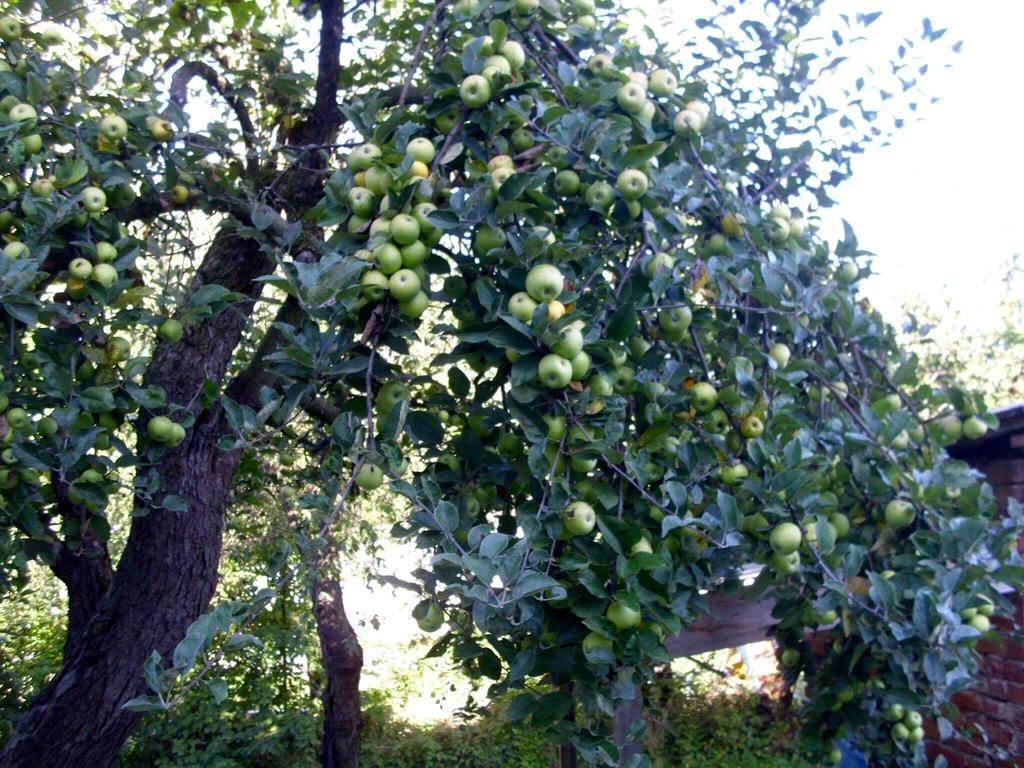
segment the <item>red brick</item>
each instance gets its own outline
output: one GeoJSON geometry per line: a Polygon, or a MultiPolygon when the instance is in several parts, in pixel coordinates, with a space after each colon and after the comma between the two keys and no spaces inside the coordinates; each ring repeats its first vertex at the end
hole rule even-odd
{"type": "Polygon", "coordinates": [[[981,672],[983,676],[991,676],[998,679],[1016,682],[1024,682],[1024,662],[1017,661],[1001,658],[997,656],[986,655],[981,658],[981,672]]]}
{"type": "Polygon", "coordinates": [[[981,690],[983,694],[995,699],[1012,703],[1018,705],[1024,706],[1024,683],[1017,683],[1008,681],[996,680],[989,678],[983,678],[980,682],[982,687],[981,690]]]}
{"type": "Polygon", "coordinates": [[[1024,732],[1024,707],[990,697],[984,688],[961,693],[954,697],[953,703],[964,713],[972,712],[982,714],[994,720],[1024,732]]]}
{"type": "Polygon", "coordinates": [[[1024,643],[1001,636],[995,639],[983,639],[978,642],[977,648],[979,652],[988,655],[997,656],[1001,658],[1018,661],[1024,661],[1024,643]]]}
{"type": "Polygon", "coordinates": [[[985,742],[979,734],[975,739],[975,727],[983,729],[989,744],[993,744],[1008,750],[1014,754],[1024,754],[1024,740],[1018,731],[986,716],[975,713],[967,713],[957,724],[963,731],[965,735],[971,736],[972,740],[982,744],[985,742]]]}
{"type": "Polygon", "coordinates": [[[966,754],[950,743],[940,745],[931,741],[928,745],[928,755],[932,761],[941,754],[946,758],[949,768],[990,768],[994,765],[1005,766],[1012,768],[1011,763],[991,763],[988,758],[966,754]]]}
{"type": "Polygon", "coordinates": [[[1024,484],[1024,460],[1016,459],[1009,459],[990,462],[979,467],[984,473],[989,483],[995,486],[999,485],[1024,484]]]}

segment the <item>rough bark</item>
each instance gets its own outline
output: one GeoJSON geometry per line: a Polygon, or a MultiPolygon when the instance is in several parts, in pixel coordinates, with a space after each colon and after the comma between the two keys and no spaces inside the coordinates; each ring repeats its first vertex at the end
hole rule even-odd
{"type": "Polygon", "coordinates": [[[359,682],[362,665],[362,651],[355,632],[346,615],[340,583],[333,575],[315,579],[312,589],[315,614],[326,683],[321,697],[324,713],[322,752],[322,768],[357,768],[360,746],[360,735],[362,724],[359,682]]]}
{"type": "Polygon", "coordinates": [[[52,569],[54,573],[66,586],[68,597],[67,632],[64,649],[64,659],[72,654],[86,627],[110,588],[113,578],[113,570],[106,544],[99,545],[88,552],[74,552],[61,542],[57,547],[52,569]]]}

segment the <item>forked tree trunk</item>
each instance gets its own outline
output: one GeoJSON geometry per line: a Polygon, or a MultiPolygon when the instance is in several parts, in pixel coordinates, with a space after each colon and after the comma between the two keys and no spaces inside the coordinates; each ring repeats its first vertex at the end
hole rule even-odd
{"type": "Polygon", "coordinates": [[[315,579],[312,589],[315,615],[326,682],[322,693],[323,717],[322,768],[357,768],[361,741],[360,736],[362,724],[359,685],[362,663],[362,651],[355,632],[345,613],[341,585],[334,574],[315,579]]]}

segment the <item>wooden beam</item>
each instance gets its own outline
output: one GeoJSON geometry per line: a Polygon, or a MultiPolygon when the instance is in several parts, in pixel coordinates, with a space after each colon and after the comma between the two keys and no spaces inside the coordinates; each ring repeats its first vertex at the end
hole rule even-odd
{"type": "Polygon", "coordinates": [[[634,699],[616,709],[614,721],[614,735],[616,747],[619,751],[618,768],[623,768],[631,757],[640,753],[643,746],[639,743],[630,741],[628,734],[633,724],[643,716],[643,709],[644,703],[642,686],[634,686],[634,699]]]}
{"type": "Polygon", "coordinates": [[[731,648],[764,640],[768,637],[768,631],[775,622],[771,615],[775,602],[769,598],[758,600],[744,599],[743,594],[729,595],[716,593],[709,597],[710,613],[694,622],[677,635],[666,639],[665,646],[674,657],[690,656],[724,648],[731,648]]]}

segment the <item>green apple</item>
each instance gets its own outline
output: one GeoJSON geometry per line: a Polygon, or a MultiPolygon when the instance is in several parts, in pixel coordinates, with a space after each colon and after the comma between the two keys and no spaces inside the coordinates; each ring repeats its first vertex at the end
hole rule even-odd
{"type": "Polygon", "coordinates": [[[161,339],[169,343],[176,343],[183,337],[183,327],[181,322],[173,318],[168,318],[158,327],[158,334],[161,339]]]}
{"type": "Polygon", "coordinates": [[[407,214],[398,214],[391,220],[391,236],[398,245],[408,245],[418,240],[420,235],[420,229],[419,224],[415,217],[407,214]]]}
{"type": "Polygon", "coordinates": [[[776,552],[771,557],[770,563],[774,570],[782,575],[792,575],[798,571],[801,563],[799,552],[793,552],[789,554],[783,554],[776,552]]]}
{"type": "Polygon", "coordinates": [[[382,243],[373,250],[373,256],[379,270],[386,275],[391,275],[402,269],[402,257],[401,252],[393,243],[382,243]]]}
{"type": "Polygon", "coordinates": [[[174,423],[167,416],[155,416],[147,423],[147,434],[153,441],[164,443],[168,442],[172,439],[174,432],[174,423]]]}
{"type": "Polygon", "coordinates": [[[783,665],[791,668],[797,666],[800,661],[800,652],[794,648],[786,648],[781,655],[781,660],[783,665]]]}
{"type": "Polygon", "coordinates": [[[909,729],[902,723],[896,723],[892,728],[891,733],[893,740],[899,742],[907,740],[909,736],[909,729]]]}
{"type": "Polygon", "coordinates": [[[566,418],[561,416],[545,415],[543,418],[547,426],[547,440],[554,442],[560,442],[566,432],[566,418]]]}
{"type": "Polygon", "coordinates": [[[611,603],[606,611],[606,618],[614,624],[618,630],[621,630],[638,627],[641,622],[641,615],[640,611],[635,609],[624,602],[616,600],[611,603]]]}
{"type": "Polygon", "coordinates": [[[525,16],[532,14],[539,6],[539,0],[514,0],[513,5],[516,15],[525,16]]]}
{"type": "Polygon", "coordinates": [[[410,396],[410,392],[407,386],[401,382],[393,381],[389,381],[380,388],[375,401],[379,409],[383,412],[388,412],[394,407],[403,401],[408,400],[410,396]]]}
{"type": "Polygon", "coordinates": [[[130,353],[130,344],[128,340],[119,336],[111,336],[107,342],[105,349],[107,357],[107,362],[112,364],[126,360],[130,353]]]}
{"type": "Polygon", "coordinates": [[[777,554],[786,555],[794,553],[799,549],[802,541],[802,533],[800,529],[796,524],[787,521],[779,524],[774,527],[769,537],[769,543],[772,548],[777,554]]]}
{"type": "Polygon", "coordinates": [[[516,173],[514,169],[502,167],[491,172],[490,177],[490,184],[492,192],[497,193],[501,187],[510,177],[516,173]]]}
{"type": "Polygon", "coordinates": [[[389,279],[389,291],[392,298],[401,303],[410,300],[420,292],[421,284],[419,277],[411,269],[403,268],[393,273],[389,279]]]}
{"type": "Polygon", "coordinates": [[[68,269],[70,276],[79,280],[86,280],[90,278],[93,268],[92,262],[85,258],[79,257],[72,260],[69,265],[68,269]]]}
{"type": "Polygon", "coordinates": [[[406,148],[406,154],[415,160],[428,165],[433,161],[436,155],[436,150],[433,144],[428,138],[422,137],[416,137],[409,141],[406,148]]]}
{"type": "Polygon", "coordinates": [[[513,71],[518,71],[522,69],[526,62],[526,55],[523,46],[519,43],[513,40],[506,40],[499,48],[500,55],[506,59],[513,71]]]}
{"type": "Polygon", "coordinates": [[[628,113],[633,114],[639,114],[646,100],[646,95],[642,86],[635,82],[631,81],[622,85],[618,91],[616,96],[616,100],[619,106],[628,113]]]}
{"type": "Polygon", "coordinates": [[[99,284],[104,288],[108,289],[117,281],[118,277],[117,271],[112,265],[104,263],[93,265],[90,276],[90,279],[99,284]]]}
{"type": "Polygon", "coordinates": [[[463,81],[460,87],[460,96],[464,104],[471,109],[475,109],[481,107],[489,101],[491,97],[491,88],[490,84],[486,78],[480,75],[469,75],[463,81]]]}
{"type": "Polygon", "coordinates": [[[106,115],[101,120],[99,126],[100,133],[109,140],[118,141],[125,138],[128,132],[128,125],[124,118],[119,115],[106,115]]]}
{"type": "Polygon", "coordinates": [[[525,128],[519,128],[514,130],[511,136],[511,141],[514,148],[517,152],[524,152],[536,144],[536,138],[531,130],[525,128]]]}
{"type": "Polygon", "coordinates": [[[9,120],[13,123],[36,121],[38,116],[37,111],[31,105],[24,103],[19,103],[10,108],[8,115],[9,120]]]}
{"type": "Polygon", "coordinates": [[[106,206],[106,196],[102,189],[94,186],[87,186],[81,191],[82,203],[85,210],[90,213],[94,213],[102,211],[106,206]]]}
{"type": "Polygon", "coordinates": [[[581,645],[582,649],[585,654],[589,654],[599,649],[605,649],[612,653],[613,649],[613,642],[596,632],[590,631],[584,638],[581,645]]]}
{"type": "Polygon", "coordinates": [[[674,267],[674,259],[670,254],[663,252],[658,252],[649,258],[644,267],[644,272],[648,278],[652,279],[659,274],[670,274],[674,267]]]}
{"type": "Polygon", "coordinates": [[[614,375],[613,386],[615,394],[628,394],[635,390],[635,371],[632,367],[623,365],[615,368],[614,375]]]}
{"type": "Polygon", "coordinates": [[[356,186],[349,189],[347,196],[347,201],[349,206],[353,213],[360,217],[368,219],[375,213],[375,199],[373,193],[365,187],[356,186]]]}
{"type": "Polygon", "coordinates": [[[423,263],[429,254],[429,249],[420,239],[400,248],[401,257],[403,266],[409,268],[417,267],[423,263]]]}
{"type": "Polygon", "coordinates": [[[526,292],[518,292],[509,299],[508,308],[510,314],[523,322],[528,323],[532,321],[533,314],[538,305],[526,292]]]}
{"type": "Polygon", "coordinates": [[[780,343],[776,343],[769,349],[768,354],[775,362],[780,370],[786,368],[791,357],[791,352],[787,345],[780,343]]]}
{"type": "Polygon", "coordinates": [[[384,480],[384,474],[382,469],[378,465],[367,462],[360,467],[355,479],[355,483],[360,489],[368,491],[377,489],[381,486],[384,480]]]}
{"type": "Polygon", "coordinates": [[[34,180],[30,185],[30,189],[34,195],[41,197],[46,197],[53,193],[55,189],[53,181],[48,176],[34,180]]]}
{"type": "Polygon", "coordinates": [[[444,620],[443,613],[436,603],[430,602],[423,607],[419,606],[413,611],[413,615],[421,631],[428,633],[432,633],[438,630],[443,626],[444,620]]]}
{"type": "Polygon", "coordinates": [[[745,464],[740,463],[730,464],[722,468],[721,473],[721,480],[728,485],[732,486],[741,484],[749,475],[749,471],[745,464]]]}
{"type": "Polygon", "coordinates": [[[585,376],[589,373],[591,366],[591,356],[586,352],[581,350],[577,355],[570,359],[572,371],[572,381],[582,381],[585,376]]]}
{"type": "Polygon", "coordinates": [[[670,97],[676,92],[678,85],[677,78],[670,72],[664,69],[655,70],[650,76],[649,81],[649,89],[652,94],[659,97],[670,97]]]}
{"type": "Polygon", "coordinates": [[[754,439],[760,437],[764,431],[764,423],[760,418],[753,414],[749,414],[740,421],[740,431],[743,436],[748,439],[754,439]]]}
{"type": "Polygon", "coordinates": [[[172,187],[169,192],[170,199],[174,204],[181,205],[185,204],[188,200],[190,196],[189,190],[186,186],[179,184],[172,187]]]}
{"type": "Polygon", "coordinates": [[[612,59],[608,54],[602,53],[597,53],[590,57],[587,63],[588,69],[595,74],[601,75],[614,71],[614,63],[612,59]]]}
{"type": "Polygon", "coordinates": [[[157,141],[166,142],[172,140],[174,136],[174,130],[172,124],[165,119],[154,116],[151,116],[146,118],[146,124],[152,138],[157,141]]]}
{"type": "Polygon", "coordinates": [[[375,195],[383,197],[391,189],[393,182],[390,172],[386,169],[376,165],[367,169],[363,173],[363,177],[365,185],[375,195]]]}
{"type": "Polygon", "coordinates": [[[47,416],[39,420],[37,426],[39,433],[45,437],[55,437],[60,429],[58,423],[53,417],[47,416]]]}
{"type": "Polygon", "coordinates": [[[991,629],[991,623],[988,617],[980,614],[979,613],[966,622],[973,628],[983,633],[988,633],[991,629]]]}
{"type": "Polygon", "coordinates": [[[348,164],[351,169],[358,172],[367,170],[373,163],[376,160],[382,156],[382,151],[380,147],[372,143],[366,143],[354,149],[348,156],[348,164]]]}
{"type": "Polygon", "coordinates": [[[19,39],[22,33],[22,28],[20,22],[15,18],[8,15],[0,17],[0,39],[11,41],[19,39]]]}
{"type": "Polygon", "coordinates": [[[910,729],[907,738],[908,743],[915,745],[923,741],[925,734],[923,729],[921,726],[910,729]]]}
{"type": "Polygon", "coordinates": [[[908,729],[914,729],[922,726],[923,719],[920,713],[915,711],[907,711],[901,721],[906,725],[908,729]]]}
{"type": "MultiPolygon", "coordinates": [[[[20,241],[11,241],[4,246],[4,253],[8,259],[15,260],[30,257],[30,249],[26,244],[20,241]]],[[[88,269],[91,271],[91,264],[88,269]]]]}
{"type": "Polygon", "coordinates": [[[580,189],[581,183],[578,173],[570,169],[566,169],[561,171],[554,177],[553,184],[554,191],[559,195],[565,197],[576,195],[580,189]]]}
{"type": "Polygon", "coordinates": [[[779,244],[784,242],[790,237],[790,228],[788,220],[773,216],[768,218],[767,223],[767,237],[774,243],[779,244]]]}
{"type": "Polygon", "coordinates": [[[492,251],[498,248],[504,248],[506,244],[505,234],[503,230],[485,225],[481,225],[476,229],[473,239],[473,250],[475,255],[482,259],[492,251]]]}
{"type": "Polygon", "coordinates": [[[429,220],[429,214],[436,210],[436,206],[428,202],[422,202],[413,207],[412,214],[419,224],[421,233],[426,234],[434,232],[436,228],[429,220]]]}
{"type": "Polygon", "coordinates": [[[684,109],[677,114],[673,121],[673,128],[678,137],[685,138],[693,138],[700,134],[703,127],[704,122],[701,116],[697,113],[688,109],[684,109]]]}
{"type": "Polygon", "coordinates": [[[884,509],[884,517],[887,524],[894,529],[902,529],[912,524],[916,516],[916,512],[912,504],[905,500],[899,499],[895,499],[887,503],[884,509]]]}
{"type": "Polygon", "coordinates": [[[491,55],[484,58],[482,74],[485,79],[492,83],[496,77],[510,77],[512,73],[512,69],[507,59],[500,55],[491,55]]]}
{"type": "Polygon", "coordinates": [[[491,158],[488,162],[488,170],[493,173],[496,170],[500,168],[507,168],[515,171],[515,164],[513,158],[506,154],[500,154],[491,158]]]}
{"type": "Polygon", "coordinates": [[[43,146],[43,141],[41,135],[37,133],[33,133],[22,137],[20,140],[26,153],[30,155],[33,155],[41,151],[43,146]]]}
{"type": "Polygon", "coordinates": [[[595,182],[588,187],[585,194],[585,200],[590,207],[602,210],[607,210],[613,204],[615,196],[613,187],[607,182],[602,180],[602,181],[595,182]]]}
{"type": "Polygon", "coordinates": [[[962,429],[964,437],[970,440],[975,440],[980,438],[985,435],[988,430],[987,424],[977,416],[972,416],[963,421],[962,429]]]}
{"type": "Polygon", "coordinates": [[[559,331],[555,340],[549,345],[552,352],[570,360],[580,353],[583,347],[584,342],[582,334],[580,330],[573,326],[568,326],[559,331]]]}
{"type": "Polygon", "coordinates": [[[839,266],[836,274],[838,282],[845,284],[851,283],[859,277],[859,269],[855,263],[851,261],[844,261],[839,266]]]}
{"type": "Polygon", "coordinates": [[[680,341],[689,329],[692,322],[692,310],[688,307],[670,307],[660,311],[658,317],[659,326],[662,330],[666,339],[673,341],[680,341]]]}
{"type": "Polygon", "coordinates": [[[646,193],[648,186],[647,176],[642,171],[635,169],[625,169],[618,176],[616,182],[616,187],[623,199],[628,200],[638,200],[646,193]]]}
{"type": "Polygon", "coordinates": [[[572,379],[572,366],[568,359],[556,354],[548,354],[541,359],[538,365],[538,377],[542,384],[551,389],[561,389],[567,386],[572,379]]]}
{"type": "Polygon", "coordinates": [[[606,375],[602,373],[596,373],[588,380],[587,385],[593,395],[600,397],[608,397],[612,395],[614,391],[613,384],[610,378],[606,375]]]}
{"type": "Polygon", "coordinates": [[[591,505],[583,501],[574,501],[567,506],[562,515],[565,529],[571,536],[585,536],[592,532],[596,523],[596,513],[591,505]]]}
{"type": "Polygon", "coordinates": [[[532,299],[538,302],[555,300],[560,296],[564,288],[564,277],[556,266],[548,264],[540,264],[531,268],[527,275],[525,282],[526,291],[532,299]]]}
{"type": "Polygon", "coordinates": [[[95,246],[98,261],[102,263],[109,263],[116,260],[118,253],[115,246],[108,242],[98,242],[95,246]]]}
{"type": "Polygon", "coordinates": [[[898,703],[893,703],[888,706],[885,711],[885,716],[892,721],[900,721],[904,717],[905,711],[904,706],[898,703]]]}
{"type": "Polygon", "coordinates": [[[699,382],[694,385],[690,391],[692,402],[697,411],[701,413],[706,413],[715,408],[718,400],[718,394],[713,385],[707,382],[699,382]]]}
{"type": "Polygon", "coordinates": [[[828,515],[829,521],[833,527],[836,537],[841,538],[849,534],[851,527],[850,519],[843,513],[839,512],[835,512],[828,515]]]}
{"type": "Polygon", "coordinates": [[[379,270],[369,270],[363,273],[360,282],[363,295],[369,300],[374,301],[378,301],[384,297],[389,287],[389,277],[379,270]]]}
{"type": "Polygon", "coordinates": [[[960,419],[955,415],[947,415],[936,420],[936,424],[942,437],[945,442],[950,443],[955,442],[960,439],[963,433],[963,425],[960,419]]]}
{"type": "Polygon", "coordinates": [[[419,318],[424,313],[428,306],[429,302],[429,298],[426,293],[421,290],[417,294],[407,301],[399,303],[399,309],[402,314],[414,318],[419,318]]]}

